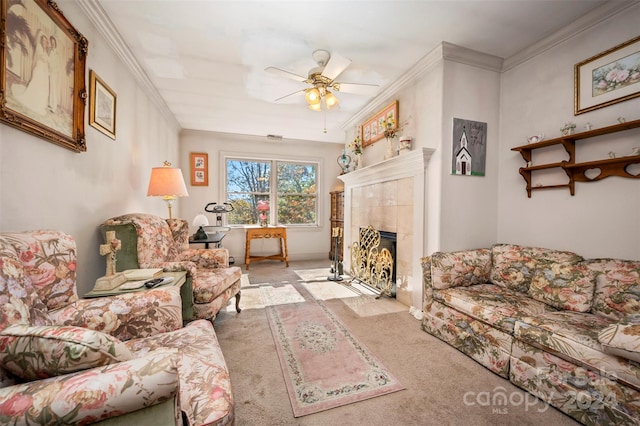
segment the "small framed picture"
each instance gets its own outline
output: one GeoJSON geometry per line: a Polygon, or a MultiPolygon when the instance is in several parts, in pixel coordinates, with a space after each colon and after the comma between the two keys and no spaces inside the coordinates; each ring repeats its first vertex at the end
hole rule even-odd
{"type": "Polygon", "coordinates": [[[365,121],[361,128],[360,132],[363,143],[363,147],[366,147],[383,138],[384,134],[383,123],[388,119],[392,119],[395,123],[393,128],[398,129],[398,118],[399,108],[398,101],[396,100],[365,121]]]}
{"type": "Polygon", "coordinates": [[[208,186],[208,153],[190,153],[191,181],[191,186],[208,186]]]}
{"type": "Polygon", "coordinates": [[[90,113],[89,122],[91,126],[97,129],[114,140],[116,139],[116,95],[93,70],[90,70],[90,92],[91,96],[90,105],[90,113]]]}

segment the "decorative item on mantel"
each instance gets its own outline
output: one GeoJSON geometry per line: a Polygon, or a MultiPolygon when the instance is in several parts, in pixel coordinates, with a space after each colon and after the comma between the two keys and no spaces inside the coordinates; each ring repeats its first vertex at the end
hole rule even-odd
{"type": "Polygon", "coordinates": [[[384,159],[389,159],[396,156],[396,152],[393,147],[393,140],[397,135],[400,129],[397,125],[396,121],[391,114],[384,118],[381,124],[383,129],[383,133],[387,141],[387,148],[386,153],[384,159]]]}
{"type": "Polygon", "coordinates": [[[573,134],[575,130],[576,126],[576,124],[572,122],[568,122],[566,123],[565,123],[561,129],[560,129],[563,136],[567,136],[573,134]]]}
{"type": "Polygon", "coordinates": [[[362,157],[362,140],[358,134],[353,141],[347,147],[353,152],[354,156],[354,165],[353,170],[357,170],[363,168],[362,157]]]}
{"type": "Polygon", "coordinates": [[[351,158],[350,156],[346,154],[346,150],[344,148],[341,155],[337,158],[337,162],[339,165],[341,169],[341,175],[348,173],[349,169],[349,166],[351,162],[351,158]]]}
{"type": "Polygon", "coordinates": [[[401,136],[399,139],[398,152],[399,150],[398,154],[401,155],[410,152],[412,148],[412,137],[408,136],[401,136]]]}
{"type": "Polygon", "coordinates": [[[261,227],[267,227],[268,225],[268,218],[269,204],[268,202],[264,200],[260,200],[257,205],[257,209],[259,213],[259,223],[261,227]]]}

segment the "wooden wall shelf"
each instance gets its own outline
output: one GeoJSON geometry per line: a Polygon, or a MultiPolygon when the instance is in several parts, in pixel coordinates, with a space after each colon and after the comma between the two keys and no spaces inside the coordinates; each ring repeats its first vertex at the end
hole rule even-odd
{"type": "Polygon", "coordinates": [[[628,171],[628,167],[633,164],[640,164],[640,155],[633,155],[617,158],[578,163],[575,162],[576,141],[628,130],[640,127],[640,120],[621,123],[610,126],[555,138],[512,148],[511,150],[519,152],[527,164],[532,160],[532,151],[538,149],[561,144],[569,156],[570,160],[529,166],[520,168],[519,172],[526,182],[527,195],[530,199],[532,190],[556,188],[569,188],[572,197],[575,193],[575,182],[590,182],[600,180],[610,176],[616,176],[628,178],[640,178],[640,174],[633,174],[628,171]],[[532,186],[532,172],[539,170],[562,168],[570,180],[567,184],[532,186]]]}

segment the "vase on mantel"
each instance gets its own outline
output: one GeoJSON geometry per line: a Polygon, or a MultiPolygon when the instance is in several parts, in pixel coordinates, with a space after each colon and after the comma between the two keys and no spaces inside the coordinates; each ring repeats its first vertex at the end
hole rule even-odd
{"type": "Polygon", "coordinates": [[[365,166],[363,166],[362,154],[354,154],[354,170],[358,170],[365,166]]]}
{"type": "Polygon", "coordinates": [[[387,148],[384,159],[386,160],[391,158],[395,156],[397,154],[396,153],[393,147],[393,137],[388,137],[386,138],[387,142],[387,148]]]}

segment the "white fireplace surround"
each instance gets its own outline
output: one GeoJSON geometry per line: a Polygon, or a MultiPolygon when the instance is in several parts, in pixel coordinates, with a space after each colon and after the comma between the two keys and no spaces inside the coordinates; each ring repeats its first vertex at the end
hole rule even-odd
{"type": "Polygon", "coordinates": [[[351,243],[359,239],[359,229],[370,225],[379,230],[397,233],[396,254],[396,299],[408,306],[413,314],[418,317],[422,310],[422,274],[420,260],[426,250],[426,188],[427,166],[434,149],[420,148],[373,165],[339,176],[344,183],[344,258],[345,272],[350,270],[351,243]]]}

